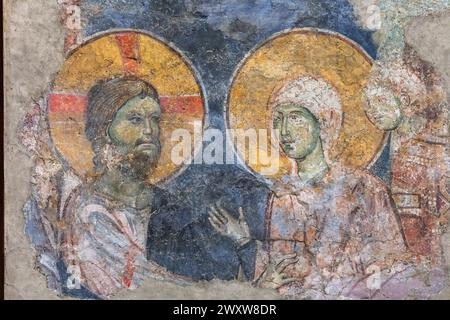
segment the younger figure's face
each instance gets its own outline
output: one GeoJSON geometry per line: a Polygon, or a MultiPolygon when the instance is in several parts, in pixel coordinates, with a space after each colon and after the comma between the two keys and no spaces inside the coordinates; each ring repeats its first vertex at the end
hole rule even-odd
{"type": "Polygon", "coordinates": [[[155,162],[159,159],[160,149],[159,135],[160,129],[159,125],[161,113],[160,106],[157,101],[150,97],[140,97],[138,96],[130,100],[122,107],[118,110],[111,124],[108,129],[108,134],[113,144],[115,145],[122,155],[132,154],[137,157],[142,157],[147,158],[151,162],[155,162]]]}
{"type": "Polygon", "coordinates": [[[273,128],[278,130],[280,144],[282,149],[287,156],[294,159],[302,159],[304,158],[314,151],[320,138],[320,130],[318,121],[310,111],[300,105],[286,103],[276,106],[273,111],[273,128]]]}

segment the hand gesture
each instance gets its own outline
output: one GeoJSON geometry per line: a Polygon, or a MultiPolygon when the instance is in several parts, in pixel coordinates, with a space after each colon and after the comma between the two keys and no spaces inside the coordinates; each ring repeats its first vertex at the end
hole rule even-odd
{"type": "Polygon", "coordinates": [[[242,207],[238,209],[239,214],[238,218],[233,217],[229,212],[220,206],[221,205],[216,204],[211,207],[209,213],[208,219],[215,230],[222,235],[226,236],[238,243],[241,246],[247,243],[251,240],[249,228],[245,220],[242,207]]]}
{"type": "Polygon", "coordinates": [[[298,262],[298,258],[296,253],[292,253],[283,256],[273,261],[269,262],[266,269],[260,278],[256,282],[257,285],[263,288],[277,289],[284,285],[294,282],[300,280],[296,278],[287,278],[284,271],[287,267],[294,264],[298,262]]]}

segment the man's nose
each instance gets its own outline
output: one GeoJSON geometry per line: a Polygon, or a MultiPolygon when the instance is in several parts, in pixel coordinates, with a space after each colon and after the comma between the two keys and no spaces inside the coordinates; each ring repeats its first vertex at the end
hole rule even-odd
{"type": "Polygon", "coordinates": [[[151,123],[150,119],[146,118],[145,120],[144,118],[144,132],[143,130],[144,135],[152,135],[152,130],[151,123]]]}

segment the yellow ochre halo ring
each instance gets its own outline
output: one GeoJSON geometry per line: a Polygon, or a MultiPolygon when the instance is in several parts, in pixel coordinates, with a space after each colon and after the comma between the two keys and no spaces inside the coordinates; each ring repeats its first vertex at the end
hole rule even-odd
{"type": "MultiPolygon", "coordinates": [[[[82,178],[93,172],[93,152],[90,144],[84,133],[88,90],[99,81],[127,75],[132,75],[149,83],[156,89],[161,101],[162,113],[160,125],[161,155],[156,168],[149,179],[150,183],[162,182],[181,172],[184,166],[174,164],[170,159],[173,143],[170,138],[174,129],[187,129],[193,137],[194,121],[204,124],[206,108],[202,85],[189,61],[177,50],[156,37],[145,32],[134,30],[115,30],[93,36],[71,52],[54,80],[50,93],[47,98],[47,113],[51,137],[56,149],[75,172],[82,178]]],[[[192,143],[192,151],[196,148],[192,143]]]]}
{"type": "MultiPolygon", "coordinates": [[[[274,35],[251,51],[236,70],[232,80],[225,110],[227,128],[232,129],[267,129],[269,142],[272,125],[270,102],[274,93],[290,81],[304,77],[309,77],[323,80],[336,90],[341,101],[342,121],[339,134],[328,152],[330,159],[355,168],[365,168],[371,165],[379,155],[385,142],[385,133],[374,126],[367,118],[362,107],[362,92],[372,65],[372,59],[360,46],[344,36],[332,31],[312,28],[295,28],[274,35]]],[[[241,160],[253,172],[259,174],[261,169],[269,166],[259,162],[250,163],[244,145],[237,144],[232,130],[229,136],[241,160]]],[[[280,152],[280,168],[276,174],[265,176],[270,179],[276,179],[293,173],[293,161],[280,152]]]]}

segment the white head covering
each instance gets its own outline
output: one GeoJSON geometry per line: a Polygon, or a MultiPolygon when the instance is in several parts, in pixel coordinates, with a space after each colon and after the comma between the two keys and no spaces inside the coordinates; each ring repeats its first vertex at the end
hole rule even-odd
{"type": "Polygon", "coordinates": [[[333,143],[338,137],[342,122],[342,111],[340,98],[336,90],[324,80],[315,78],[309,76],[305,76],[294,80],[288,83],[275,93],[271,101],[271,107],[287,103],[294,103],[302,106],[307,109],[318,119],[320,128],[320,135],[324,152],[327,160],[330,160],[328,152],[333,143]]]}

